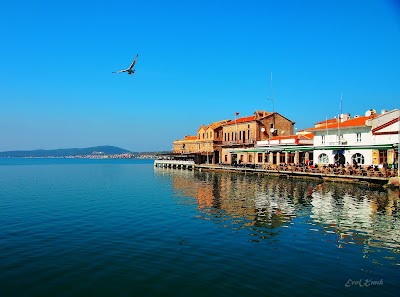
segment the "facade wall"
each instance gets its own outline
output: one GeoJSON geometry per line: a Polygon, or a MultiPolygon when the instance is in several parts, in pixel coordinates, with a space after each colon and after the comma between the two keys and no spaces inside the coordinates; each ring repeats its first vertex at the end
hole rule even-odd
{"type": "Polygon", "coordinates": [[[256,137],[256,131],[257,125],[255,121],[251,121],[253,122],[249,122],[234,124],[223,126],[222,133],[223,142],[249,143],[255,143],[256,137]]]}
{"type": "Polygon", "coordinates": [[[259,140],[265,140],[274,136],[272,134],[270,129],[273,127],[273,128],[277,129],[276,134],[276,136],[282,136],[293,135],[294,133],[294,123],[277,113],[276,113],[271,116],[263,119],[261,119],[261,122],[266,129],[267,130],[263,133],[262,134],[260,130],[261,135],[259,140]]]}
{"type": "Polygon", "coordinates": [[[361,145],[366,143],[371,144],[372,142],[371,135],[370,130],[371,132],[371,127],[362,127],[358,128],[350,128],[339,130],[329,130],[325,131],[321,130],[314,132],[314,146],[335,145],[339,145],[339,133],[341,141],[346,141],[346,145],[361,145]]]}
{"type": "Polygon", "coordinates": [[[176,153],[194,153],[198,151],[198,145],[196,140],[178,140],[173,142],[173,152],[176,153]]]}
{"type": "MultiPolygon", "coordinates": [[[[347,162],[351,165],[353,165],[353,161],[352,159],[355,154],[360,154],[363,156],[364,160],[364,164],[361,165],[371,165],[373,164],[372,157],[372,151],[374,150],[368,149],[354,149],[348,150],[344,149],[339,151],[344,155],[345,159],[345,165],[347,162]]],[[[316,149],[313,153],[314,163],[319,165],[334,164],[335,162],[334,158],[336,154],[338,151],[334,150],[320,150],[316,149]],[[320,163],[319,158],[321,154],[326,154],[328,157],[328,162],[321,162],[320,163]]]]}
{"type": "Polygon", "coordinates": [[[258,141],[266,140],[274,136],[285,136],[294,134],[294,123],[287,119],[277,113],[271,115],[266,117],[259,117],[255,120],[246,122],[241,122],[236,124],[232,124],[223,126],[223,140],[226,144],[226,142],[232,142],[239,143],[254,144],[258,141]],[[275,128],[274,132],[270,131],[275,128]]]}

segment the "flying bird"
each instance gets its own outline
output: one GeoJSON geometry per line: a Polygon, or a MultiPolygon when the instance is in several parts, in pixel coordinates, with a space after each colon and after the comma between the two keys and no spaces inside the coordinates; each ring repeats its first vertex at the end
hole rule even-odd
{"type": "Polygon", "coordinates": [[[135,71],[135,69],[133,69],[133,68],[136,63],[138,57],[138,53],[135,58],[129,68],[122,70],[120,70],[112,73],[119,73],[126,72],[130,75],[133,75],[135,71]]]}

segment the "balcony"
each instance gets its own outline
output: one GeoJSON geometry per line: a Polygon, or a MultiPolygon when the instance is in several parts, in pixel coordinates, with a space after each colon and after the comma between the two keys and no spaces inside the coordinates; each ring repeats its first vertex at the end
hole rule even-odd
{"type": "Polygon", "coordinates": [[[222,141],[222,145],[225,146],[232,146],[249,145],[257,143],[255,139],[245,139],[247,140],[242,141],[244,140],[225,141],[222,141]]]}
{"type": "Polygon", "coordinates": [[[343,140],[345,139],[335,142],[329,142],[328,144],[324,144],[327,145],[333,146],[336,145],[345,145],[347,144],[347,140],[343,140]]]}

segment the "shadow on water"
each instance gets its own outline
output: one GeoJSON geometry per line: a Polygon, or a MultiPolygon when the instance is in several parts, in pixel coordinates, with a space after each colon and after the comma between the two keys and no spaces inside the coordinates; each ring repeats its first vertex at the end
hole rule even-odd
{"type": "Polygon", "coordinates": [[[264,175],[251,175],[214,172],[204,172],[155,168],[156,175],[171,178],[175,194],[179,199],[179,203],[195,205],[199,210],[197,217],[206,220],[210,220],[223,226],[235,230],[246,228],[250,231],[251,241],[259,241],[273,237],[296,225],[303,224],[308,224],[308,230],[336,236],[335,240],[338,248],[348,244],[356,244],[390,249],[396,252],[400,252],[399,191],[387,189],[367,189],[361,185],[338,183],[321,183],[317,181],[309,180],[284,179],[276,177],[268,177],[264,175]]]}

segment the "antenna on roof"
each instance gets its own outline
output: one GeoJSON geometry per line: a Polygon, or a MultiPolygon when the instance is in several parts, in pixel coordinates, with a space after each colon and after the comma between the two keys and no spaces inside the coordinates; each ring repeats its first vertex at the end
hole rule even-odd
{"type": "Polygon", "coordinates": [[[272,102],[272,112],[274,112],[274,101],[273,90],[272,77],[272,73],[271,71],[270,77],[270,81],[271,93],[271,97],[267,97],[267,100],[271,100],[272,102]]]}

